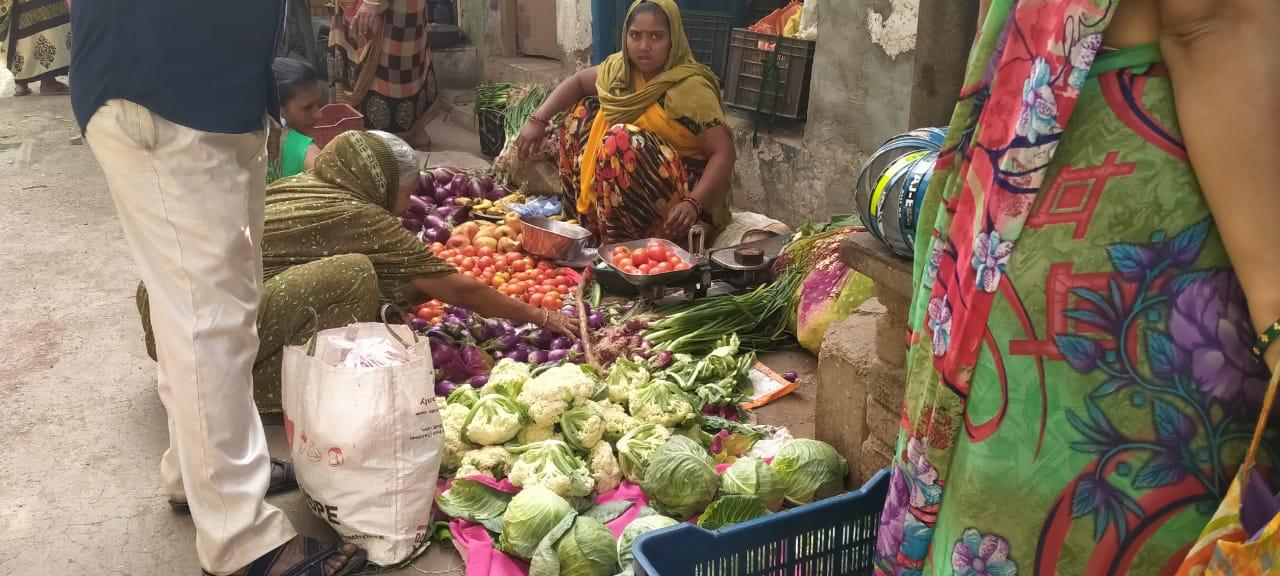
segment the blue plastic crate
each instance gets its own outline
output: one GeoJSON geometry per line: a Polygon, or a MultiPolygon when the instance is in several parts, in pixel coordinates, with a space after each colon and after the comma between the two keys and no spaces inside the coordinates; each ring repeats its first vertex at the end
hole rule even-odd
{"type": "Polygon", "coordinates": [[[683,524],[642,535],[634,544],[634,573],[641,576],[744,576],[788,574],[802,574],[810,576],[871,574],[881,511],[889,488],[889,470],[885,468],[872,477],[859,490],[716,531],[708,531],[689,524],[683,524]]]}

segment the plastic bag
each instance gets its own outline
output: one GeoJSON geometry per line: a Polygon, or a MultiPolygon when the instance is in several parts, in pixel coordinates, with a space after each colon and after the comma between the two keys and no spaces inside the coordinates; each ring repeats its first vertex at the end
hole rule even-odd
{"type": "Polygon", "coordinates": [[[818,0],[805,0],[799,21],[798,31],[795,35],[796,38],[804,40],[816,41],[818,36],[818,29],[819,15],[818,0]]]}

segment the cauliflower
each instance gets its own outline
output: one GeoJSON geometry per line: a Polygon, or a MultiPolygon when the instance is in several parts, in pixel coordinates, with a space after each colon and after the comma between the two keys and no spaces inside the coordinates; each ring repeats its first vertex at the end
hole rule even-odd
{"type": "Polygon", "coordinates": [[[483,394],[500,394],[513,399],[517,398],[524,385],[531,377],[530,369],[528,365],[509,359],[503,359],[494,366],[489,375],[489,379],[482,389],[483,394]]]}
{"type": "Polygon", "coordinates": [[[628,432],[641,424],[627,413],[623,406],[605,401],[594,403],[604,419],[604,428],[603,439],[612,442],[616,442],[628,432]]]}
{"type": "Polygon", "coordinates": [[[639,425],[617,442],[617,458],[623,473],[628,480],[636,484],[641,484],[644,479],[644,474],[653,453],[671,437],[671,432],[662,426],[651,423],[639,425]]]}
{"type": "Polygon", "coordinates": [[[449,404],[443,399],[437,398],[444,431],[444,452],[441,467],[448,470],[456,469],[460,464],[463,453],[467,452],[470,448],[462,438],[462,431],[470,411],[468,407],[460,403],[449,404]]]}
{"type": "Polygon", "coordinates": [[[618,358],[611,368],[605,379],[605,384],[608,388],[609,400],[620,404],[627,403],[633,390],[645,385],[649,381],[650,373],[643,365],[623,358],[618,358]]]}
{"type": "Polygon", "coordinates": [[[577,451],[587,452],[600,441],[604,432],[604,419],[593,401],[583,406],[570,409],[564,412],[560,422],[560,427],[566,442],[577,451]]]}
{"type": "Polygon", "coordinates": [[[616,459],[612,448],[608,442],[598,442],[590,453],[590,460],[588,465],[595,480],[597,491],[602,493],[611,490],[620,484],[622,477],[622,472],[616,459]]]}
{"type": "Polygon", "coordinates": [[[548,489],[563,497],[584,497],[590,494],[595,484],[590,471],[582,461],[574,455],[571,448],[563,441],[555,440],[548,440],[509,449],[512,453],[519,454],[511,468],[508,478],[515,487],[541,486],[548,489]]]}
{"type": "Polygon", "coordinates": [[[510,398],[499,394],[488,394],[476,401],[469,412],[463,428],[463,439],[470,443],[486,446],[504,443],[517,435],[521,428],[524,419],[523,408],[510,398]]]}
{"type": "Polygon", "coordinates": [[[588,401],[596,389],[596,383],[581,367],[574,365],[562,365],[550,369],[525,383],[518,395],[518,401],[526,407],[529,418],[537,425],[546,427],[554,425],[571,405],[580,405],[588,401]]]}
{"type": "Polygon", "coordinates": [[[647,385],[633,391],[630,406],[632,415],[641,423],[652,423],[671,428],[677,427],[696,416],[692,400],[676,384],[663,380],[655,380],[647,385]]]}
{"type": "Polygon", "coordinates": [[[505,476],[513,458],[510,452],[502,446],[489,446],[468,452],[461,457],[461,464],[457,470],[456,477],[461,478],[476,476],[485,476],[497,480],[505,476]]]}
{"type": "Polygon", "coordinates": [[[530,423],[520,430],[516,437],[516,442],[521,445],[533,443],[551,439],[561,439],[560,435],[555,433],[555,426],[539,426],[533,423],[530,423]]]}

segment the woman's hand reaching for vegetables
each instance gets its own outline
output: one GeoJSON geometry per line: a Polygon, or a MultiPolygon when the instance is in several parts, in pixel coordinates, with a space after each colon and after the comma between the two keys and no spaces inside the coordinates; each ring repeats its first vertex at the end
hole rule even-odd
{"type": "Polygon", "coordinates": [[[558,312],[546,311],[546,320],[542,327],[553,331],[559,334],[576,338],[579,337],[579,323],[577,319],[572,318],[565,314],[558,312]]]}
{"type": "Polygon", "coordinates": [[[547,131],[546,126],[532,119],[527,120],[515,141],[518,156],[521,161],[526,161],[532,154],[547,136],[547,131]]]}

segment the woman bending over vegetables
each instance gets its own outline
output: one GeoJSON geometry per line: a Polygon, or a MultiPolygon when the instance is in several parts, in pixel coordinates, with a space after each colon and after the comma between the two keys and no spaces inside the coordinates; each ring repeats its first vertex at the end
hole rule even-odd
{"type": "MultiPolygon", "coordinates": [[[[347,132],[331,142],[319,156],[312,171],[278,181],[267,189],[262,247],[265,283],[258,318],[260,345],[253,373],[256,403],[261,412],[279,412],[281,360],[284,346],[302,344],[314,331],[344,326],[353,322],[377,321],[380,302],[409,303],[435,299],[489,316],[542,326],[572,336],[576,325],[565,315],[540,309],[500,294],[483,284],[465,277],[433,254],[419,239],[403,228],[396,215],[405,212],[419,176],[416,154],[406,142],[386,132],[347,132]],[[318,313],[318,326],[315,320],[309,307],[318,313]]],[[[155,357],[146,290],[141,285],[137,296],[149,353],[155,357]]]]}
{"type": "Polygon", "coordinates": [[[673,0],[637,0],[631,7],[624,27],[625,39],[623,50],[607,58],[600,66],[581,71],[560,84],[525,124],[516,143],[523,158],[544,138],[554,116],[567,112],[555,129],[560,152],[566,211],[579,219],[608,243],[653,237],[681,240],[693,224],[700,221],[711,239],[730,222],[729,190],[735,155],[731,132],[726,125],[718,80],[710,69],[694,60],[684,31],[679,9],[673,0]]]}

